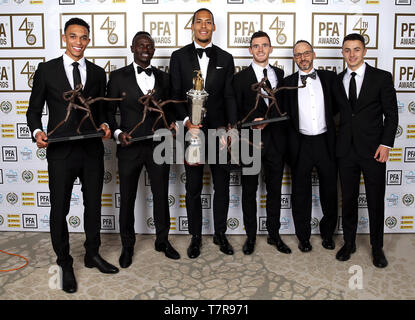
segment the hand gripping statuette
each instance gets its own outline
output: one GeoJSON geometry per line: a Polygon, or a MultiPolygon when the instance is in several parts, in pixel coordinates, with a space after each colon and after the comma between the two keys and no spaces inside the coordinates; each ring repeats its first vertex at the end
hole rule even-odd
{"type": "Polygon", "coordinates": [[[292,90],[301,88],[305,88],[306,84],[306,80],[303,80],[301,86],[289,87],[288,86],[272,88],[268,87],[266,83],[268,79],[266,76],[259,82],[251,85],[251,89],[257,93],[256,98],[256,102],[254,106],[246,116],[242,119],[238,125],[239,127],[244,128],[266,123],[288,120],[289,118],[286,112],[282,113],[278,105],[277,100],[275,96],[276,93],[282,90],[292,90]],[[258,108],[260,98],[269,98],[269,104],[266,112],[264,116],[263,115],[264,120],[254,121],[250,122],[246,122],[254,111],[258,108]],[[274,106],[280,117],[268,118],[269,113],[274,106]],[[261,91],[264,90],[265,94],[261,91]]]}
{"type": "Polygon", "coordinates": [[[124,96],[121,98],[115,98],[97,97],[95,98],[89,97],[85,99],[82,94],[82,84],[78,84],[74,90],[67,91],[63,93],[63,99],[69,103],[66,109],[66,115],[64,119],[60,122],[59,122],[55,128],[47,133],[49,143],[54,142],[64,141],[71,140],[76,140],[88,138],[98,137],[104,135],[100,128],[98,128],[94,122],[90,106],[97,101],[103,100],[106,101],[120,101],[124,99],[125,93],[121,94],[124,96]],[[67,122],[71,114],[72,110],[76,110],[77,109],[85,111],[85,114],[80,121],[76,130],[77,135],[65,137],[49,138],[51,136],[55,133],[56,130],[67,122]],[[90,134],[85,134],[81,135],[81,131],[80,129],[82,125],[86,119],[89,119],[96,131],[96,133],[90,134]]]}
{"type": "MultiPolygon", "coordinates": [[[[152,132],[154,133],[156,126],[160,120],[162,120],[165,128],[169,129],[170,128],[167,121],[163,108],[166,104],[173,103],[184,103],[187,101],[173,100],[168,100],[162,101],[161,99],[157,100],[154,96],[156,92],[155,89],[149,90],[147,94],[142,96],[138,100],[139,104],[142,104],[144,107],[143,111],[143,115],[140,121],[128,132],[129,140],[131,142],[139,141],[147,139],[153,139],[157,134],[153,134],[134,138],[131,138],[131,136],[135,131],[139,127],[143,124],[146,119],[148,112],[155,112],[159,113],[159,115],[154,122],[152,128],[152,132]]],[[[173,135],[175,134],[173,131],[173,135]]]]}

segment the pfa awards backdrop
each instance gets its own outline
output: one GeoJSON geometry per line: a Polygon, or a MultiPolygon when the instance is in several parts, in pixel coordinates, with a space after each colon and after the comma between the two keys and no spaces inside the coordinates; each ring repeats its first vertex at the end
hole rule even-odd
{"type": "MultiPolygon", "coordinates": [[[[104,68],[107,73],[133,62],[129,47],[133,36],[139,30],[149,31],[157,43],[153,65],[168,72],[169,58],[172,52],[190,42],[192,38],[190,26],[192,13],[200,7],[207,7],[214,13],[216,28],[212,42],[233,54],[237,72],[250,64],[251,59],[248,50],[250,36],[257,30],[265,30],[271,37],[274,48],[271,63],[281,67],[287,76],[296,70],[292,57],[292,47],[296,40],[306,39],[314,45],[317,56],[314,67],[341,72],[345,67],[340,50],[343,37],[350,32],[359,32],[364,36],[368,46],[367,63],[392,72],[398,95],[399,121],[395,144],[387,164],[385,233],[414,232],[415,156],[415,12],[414,0],[0,0],[0,116],[1,138],[0,199],[0,230],[28,231],[49,231],[49,208],[50,210],[46,150],[37,148],[31,141],[25,115],[28,105],[34,73],[39,63],[61,55],[65,49],[61,37],[63,26],[68,19],[78,15],[91,25],[91,41],[86,53],[88,59],[104,68]]],[[[114,141],[106,141],[105,146],[105,180],[102,198],[102,232],[118,232],[119,186],[114,141]]],[[[186,178],[182,164],[171,167],[169,197],[171,216],[171,233],[187,233],[184,183],[186,178]]],[[[143,171],[136,202],[136,233],[154,233],[154,226],[152,215],[153,203],[147,173],[143,171]]],[[[244,234],[241,207],[241,180],[238,174],[231,175],[228,233],[244,234]]],[[[286,168],[283,179],[281,233],[286,234],[294,233],[291,211],[291,182],[289,169],[286,168]]],[[[83,201],[79,180],[73,187],[70,213],[67,218],[70,232],[83,231],[83,201]]],[[[206,169],[202,199],[204,218],[204,234],[213,233],[212,208],[212,189],[210,172],[206,169]]],[[[368,225],[366,197],[362,177],[359,201],[359,216],[358,233],[368,233],[368,225]]],[[[313,233],[318,233],[321,214],[317,176],[313,174],[313,233]]],[[[258,194],[258,233],[265,233],[265,210],[266,194],[262,177],[258,194]]],[[[341,233],[341,210],[339,210],[338,232],[341,233]]],[[[43,124],[47,123],[48,111],[45,106],[43,124]]]]}

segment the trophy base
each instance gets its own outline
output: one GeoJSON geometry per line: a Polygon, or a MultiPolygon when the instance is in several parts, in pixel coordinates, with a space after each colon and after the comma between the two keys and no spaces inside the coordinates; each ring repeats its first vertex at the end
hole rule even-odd
{"type": "Polygon", "coordinates": [[[50,143],[62,142],[67,141],[80,140],[94,138],[101,137],[105,135],[106,134],[102,131],[98,131],[98,132],[82,134],[74,136],[59,137],[53,138],[48,138],[47,142],[50,143]]]}
{"type": "MultiPolygon", "coordinates": [[[[150,139],[159,138],[165,136],[169,136],[165,134],[161,134],[156,133],[152,134],[138,137],[131,138],[129,141],[132,143],[136,142],[150,139]]],[[[171,130],[170,131],[173,137],[175,137],[176,133],[175,129],[171,130]]]]}
{"type": "Polygon", "coordinates": [[[241,126],[241,128],[245,128],[249,127],[263,124],[276,122],[288,120],[289,118],[289,116],[284,116],[275,118],[268,119],[255,121],[243,123],[241,126]]]}

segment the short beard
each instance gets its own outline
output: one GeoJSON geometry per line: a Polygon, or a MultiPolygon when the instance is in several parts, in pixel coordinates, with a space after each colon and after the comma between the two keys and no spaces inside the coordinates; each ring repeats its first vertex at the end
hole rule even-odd
{"type": "Polygon", "coordinates": [[[196,39],[200,42],[203,43],[207,43],[211,42],[211,38],[207,39],[196,39]]]}

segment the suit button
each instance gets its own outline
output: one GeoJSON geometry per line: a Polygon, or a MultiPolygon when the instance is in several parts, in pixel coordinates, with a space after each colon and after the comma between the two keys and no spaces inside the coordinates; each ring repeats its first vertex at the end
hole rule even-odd
{"type": "Polygon", "coordinates": [[[356,114],[352,113],[352,117],[356,116],[354,115],[356,114]]]}

